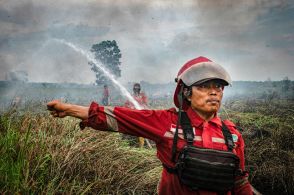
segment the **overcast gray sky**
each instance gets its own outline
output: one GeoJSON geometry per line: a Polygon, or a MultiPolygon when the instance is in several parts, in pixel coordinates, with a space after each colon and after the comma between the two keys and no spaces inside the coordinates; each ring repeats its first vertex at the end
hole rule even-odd
{"type": "Polygon", "coordinates": [[[294,77],[294,1],[278,0],[245,0],[241,1],[231,0],[184,0],[180,1],[166,0],[73,0],[54,1],[50,0],[0,0],[0,80],[4,80],[6,73],[10,71],[23,70],[28,72],[30,81],[41,82],[62,82],[93,83],[95,79],[85,58],[64,45],[53,42],[51,38],[62,38],[90,51],[92,44],[107,40],[116,40],[122,53],[121,65],[122,73],[121,82],[134,81],[138,82],[142,80],[154,83],[165,83],[173,81],[180,67],[187,61],[199,56],[205,56],[225,67],[231,75],[233,80],[265,80],[269,78],[273,80],[280,80],[287,76],[293,81],[294,77]]]}

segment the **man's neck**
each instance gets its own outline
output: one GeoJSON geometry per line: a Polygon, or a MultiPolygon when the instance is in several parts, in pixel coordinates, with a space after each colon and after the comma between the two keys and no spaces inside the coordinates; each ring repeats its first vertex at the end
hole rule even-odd
{"type": "Polygon", "coordinates": [[[213,118],[215,117],[215,113],[206,113],[199,111],[195,109],[192,110],[195,111],[200,117],[201,118],[206,121],[208,122],[209,121],[213,118]]]}

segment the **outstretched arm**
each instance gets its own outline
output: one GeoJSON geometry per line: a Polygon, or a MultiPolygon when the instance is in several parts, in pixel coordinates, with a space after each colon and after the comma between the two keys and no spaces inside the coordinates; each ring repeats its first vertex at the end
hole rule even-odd
{"type": "Polygon", "coordinates": [[[54,100],[47,103],[47,108],[52,116],[62,118],[68,116],[69,116],[77,118],[84,120],[88,118],[88,115],[89,107],[65,103],[63,103],[59,100],[54,100]]]}

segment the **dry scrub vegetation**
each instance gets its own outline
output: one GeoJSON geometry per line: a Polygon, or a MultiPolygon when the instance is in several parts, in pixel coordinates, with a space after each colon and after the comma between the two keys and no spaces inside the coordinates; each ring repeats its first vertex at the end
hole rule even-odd
{"type": "Polygon", "coordinates": [[[290,194],[294,194],[294,112],[294,101],[290,101],[282,100],[269,102],[252,100],[238,101],[228,101],[224,104],[224,108],[222,114],[224,118],[228,118],[235,122],[245,141],[246,147],[245,149],[246,167],[250,174],[250,180],[254,187],[264,194],[290,194]]]}
{"type": "Polygon", "coordinates": [[[89,194],[155,194],[160,175],[161,169],[160,163],[156,158],[154,150],[130,148],[126,142],[122,141],[119,134],[115,133],[101,132],[89,129],[80,132],[77,120],[69,119],[54,119],[48,115],[44,114],[38,115],[27,112],[20,116],[17,112],[1,114],[0,131],[0,152],[1,156],[0,161],[0,193],[9,194],[17,193],[26,194],[30,193],[35,194],[89,194]]]}
{"type": "MultiPolygon", "coordinates": [[[[1,114],[0,119],[0,194],[13,194],[17,193],[24,194],[155,194],[161,171],[161,163],[156,159],[155,150],[133,148],[123,141],[118,133],[101,132],[90,129],[80,131],[78,125],[79,121],[71,118],[62,119],[54,119],[46,113],[35,113],[27,110],[23,111],[10,110],[1,114]]],[[[255,188],[264,194],[294,194],[294,120],[293,116],[294,102],[272,102],[271,104],[253,101],[229,101],[224,104],[221,114],[222,118],[228,118],[235,122],[242,133],[246,143],[246,165],[250,175],[250,179],[255,188]]]]}

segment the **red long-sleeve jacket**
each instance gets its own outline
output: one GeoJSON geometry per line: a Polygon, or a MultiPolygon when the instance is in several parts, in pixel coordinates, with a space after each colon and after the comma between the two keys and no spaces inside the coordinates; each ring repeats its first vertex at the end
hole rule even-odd
{"type": "MultiPolygon", "coordinates": [[[[178,114],[174,108],[167,110],[135,110],[123,107],[107,107],[99,106],[97,103],[93,102],[90,106],[88,119],[82,122],[82,126],[88,126],[98,130],[112,130],[127,134],[148,138],[155,141],[157,149],[157,156],[162,163],[170,167],[174,167],[176,165],[171,161],[172,155],[172,146],[178,114]]],[[[221,128],[222,123],[220,118],[216,116],[208,122],[206,122],[202,119],[190,108],[186,112],[191,121],[195,136],[194,141],[195,146],[221,150],[227,150],[227,148],[221,128]]],[[[197,194],[204,195],[216,195],[216,192],[204,191],[192,191],[185,186],[181,185],[176,174],[170,173],[165,169],[163,169],[162,175],[158,191],[159,195],[193,195],[197,194]]],[[[240,168],[244,171],[244,142],[242,136],[237,130],[232,122],[226,120],[224,122],[227,126],[232,134],[233,140],[235,143],[235,147],[233,151],[240,159],[240,168]]],[[[252,193],[251,187],[248,181],[248,175],[238,177],[235,183],[234,193],[238,195],[251,195],[252,193]]],[[[183,130],[179,127],[179,138],[177,148],[178,153],[186,144],[183,135],[183,130]]],[[[226,194],[230,195],[231,191],[226,194]]]]}

